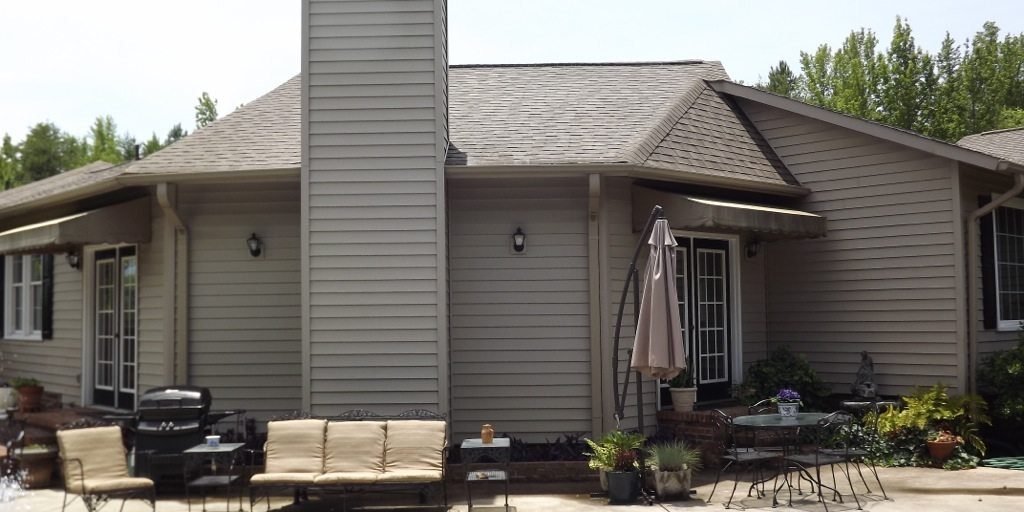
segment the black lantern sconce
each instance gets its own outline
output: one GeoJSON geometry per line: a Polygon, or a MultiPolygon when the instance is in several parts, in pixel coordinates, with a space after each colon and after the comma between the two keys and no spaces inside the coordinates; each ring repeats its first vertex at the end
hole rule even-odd
{"type": "Polygon", "coordinates": [[[262,254],[263,246],[263,241],[253,232],[250,237],[246,241],[249,252],[252,257],[258,257],[262,254]]]}
{"type": "Polygon", "coordinates": [[[517,227],[515,232],[512,235],[512,248],[515,253],[520,253],[524,252],[525,248],[525,244],[526,236],[520,227],[517,227]]]}
{"type": "Polygon", "coordinates": [[[70,249],[66,254],[66,260],[69,266],[74,269],[81,269],[81,255],[74,249],[70,249]]]}
{"type": "Polygon", "coordinates": [[[761,242],[757,240],[752,240],[747,243],[745,247],[746,256],[749,260],[749,258],[753,258],[757,256],[760,250],[761,242]]]}

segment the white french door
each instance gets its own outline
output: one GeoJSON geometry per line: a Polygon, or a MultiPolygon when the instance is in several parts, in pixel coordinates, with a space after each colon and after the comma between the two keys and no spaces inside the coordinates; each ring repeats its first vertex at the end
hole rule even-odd
{"type": "Polygon", "coordinates": [[[93,368],[93,403],[121,409],[134,410],[136,400],[138,353],[138,260],[136,248],[130,246],[103,250],[95,252],[93,368]]]}

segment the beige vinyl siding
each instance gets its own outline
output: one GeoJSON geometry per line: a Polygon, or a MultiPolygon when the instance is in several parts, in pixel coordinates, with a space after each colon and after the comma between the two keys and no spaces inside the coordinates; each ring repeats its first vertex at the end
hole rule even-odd
{"type": "Polygon", "coordinates": [[[164,315],[169,314],[164,307],[164,271],[165,259],[163,230],[165,225],[163,212],[156,200],[151,200],[151,233],[150,242],[138,245],[139,285],[139,299],[138,393],[140,394],[151,388],[165,385],[172,384],[171,369],[164,366],[165,337],[171,334],[164,332],[164,315]]]}
{"type": "Polygon", "coordinates": [[[818,372],[837,391],[846,391],[856,375],[862,349],[874,358],[876,381],[882,394],[906,393],[917,385],[929,385],[939,381],[956,386],[961,375],[958,356],[954,235],[959,229],[953,218],[954,202],[950,162],[838,127],[742,100],[740,104],[800,183],[812,191],[799,207],[828,218],[828,236],[822,239],[774,242],[767,247],[769,342],[785,345],[806,356],[818,372]]]}
{"type": "MultiPolygon", "coordinates": [[[[605,364],[603,391],[606,395],[605,404],[605,430],[616,428],[612,415],[615,411],[611,382],[613,374],[609,355],[612,354],[615,323],[619,304],[630,262],[637,245],[639,234],[632,231],[631,180],[623,178],[609,178],[604,180],[602,188],[602,250],[606,252],[605,263],[602,268],[602,286],[607,287],[602,292],[607,330],[601,337],[607,360],[605,364]]],[[[626,301],[619,341],[619,372],[616,381],[620,390],[630,363],[627,352],[634,344],[635,326],[632,287],[626,301]]],[[[644,398],[645,426],[648,434],[653,433],[656,426],[656,381],[644,377],[644,398]]],[[[637,416],[636,382],[635,373],[631,373],[628,396],[625,401],[624,416],[621,423],[621,428],[635,428],[637,416]]],[[[641,270],[645,268],[647,252],[642,250],[638,266],[641,270]]]]}
{"type": "MultiPolygon", "coordinates": [[[[970,214],[979,207],[979,196],[985,196],[991,199],[1012,188],[1013,180],[1008,176],[964,165],[959,168],[959,173],[963,222],[966,223],[970,214]]],[[[1015,331],[1001,331],[997,329],[985,329],[984,324],[982,272],[980,263],[982,251],[979,250],[978,280],[976,284],[977,293],[978,323],[976,327],[978,334],[978,351],[981,356],[995,351],[1013,348],[1019,339],[1019,333],[1015,331]]],[[[981,239],[979,230],[979,239],[972,242],[981,245],[981,239]]],[[[966,237],[966,226],[964,232],[966,237]]]]}
{"type": "Polygon", "coordinates": [[[745,256],[745,247],[751,238],[745,236],[739,245],[739,251],[731,256],[739,260],[740,270],[740,306],[742,337],[742,359],[744,368],[757,361],[766,357],[768,350],[768,334],[766,293],[767,277],[766,266],[768,245],[761,242],[757,256],[750,258],[745,256]]]}
{"type": "Polygon", "coordinates": [[[306,272],[303,290],[307,347],[309,404],[314,414],[335,414],[350,408],[368,408],[387,414],[411,408],[447,409],[447,309],[445,283],[443,162],[445,154],[445,117],[442,1],[367,2],[307,0],[303,64],[306,105],[303,115],[303,188],[302,208],[306,272]]]}
{"type": "Polygon", "coordinates": [[[190,384],[210,388],[216,409],[246,409],[249,416],[263,422],[272,416],[301,408],[301,388],[299,216],[300,195],[298,183],[237,183],[182,186],[179,190],[178,210],[189,229],[190,240],[189,285],[189,344],[190,384]],[[264,253],[256,258],[249,254],[245,241],[254,232],[264,243],[264,253]]]}
{"type": "Polygon", "coordinates": [[[46,391],[60,394],[64,403],[81,403],[79,379],[81,375],[82,347],[82,272],[70,267],[63,255],[55,255],[54,263],[53,339],[37,341],[0,340],[0,381],[15,377],[32,377],[38,379],[46,391]]]}
{"type": "Polygon", "coordinates": [[[448,183],[451,320],[452,422],[454,438],[477,437],[481,423],[492,423],[502,432],[536,443],[567,433],[591,432],[589,299],[587,245],[587,187],[584,179],[540,180],[493,180],[453,180],[448,183]],[[513,254],[510,235],[520,226],[527,236],[525,254],[513,254]]]}

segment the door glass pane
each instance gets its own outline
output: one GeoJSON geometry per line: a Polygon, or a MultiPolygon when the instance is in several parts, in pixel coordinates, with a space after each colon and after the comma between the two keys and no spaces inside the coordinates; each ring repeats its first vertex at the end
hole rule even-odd
{"type": "Polygon", "coordinates": [[[115,300],[116,276],[114,272],[114,260],[97,260],[96,267],[96,307],[95,330],[95,387],[101,389],[114,389],[114,364],[116,348],[116,321],[114,304],[115,300]]]}
{"type": "Polygon", "coordinates": [[[696,275],[698,294],[697,308],[698,312],[697,334],[700,351],[698,364],[701,383],[728,382],[727,325],[726,274],[726,254],[723,250],[697,249],[696,256],[696,275]]]}
{"type": "Polygon", "coordinates": [[[16,255],[11,257],[12,265],[11,275],[11,279],[13,284],[19,284],[23,282],[23,276],[24,270],[23,265],[24,257],[22,256],[16,255]]]}
{"type": "Polygon", "coordinates": [[[42,330],[43,302],[43,288],[41,284],[33,284],[31,287],[32,305],[31,322],[33,332],[37,332],[42,330]]]}
{"type": "MultiPolygon", "coordinates": [[[[137,318],[137,258],[132,256],[122,258],[120,263],[121,279],[121,331],[120,391],[126,393],[134,393],[135,387],[137,356],[136,352],[137,338],[136,328],[137,318]]],[[[121,404],[123,408],[128,404],[121,404]]]]}

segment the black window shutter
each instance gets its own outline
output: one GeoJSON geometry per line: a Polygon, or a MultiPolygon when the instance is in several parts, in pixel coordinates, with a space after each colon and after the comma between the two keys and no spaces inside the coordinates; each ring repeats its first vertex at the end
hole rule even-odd
{"type": "Polygon", "coordinates": [[[6,332],[5,329],[4,321],[6,314],[4,299],[6,294],[5,283],[5,276],[7,256],[0,254],[0,338],[3,338],[6,332]]]}
{"type": "Polygon", "coordinates": [[[54,258],[53,254],[42,254],[43,273],[42,290],[43,295],[42,314],[42,339],[47,340],[53,338],[53,306],[54,284],[53,273],[54,275],[54,258]]]}
{"type": "MultiPolygon", "coordinates": [[[[995,211],[980,218],[980,237],[981,249],[980,253],[982,272],[982,295],[983,325],[985,329],[997,329],[998,323],[996,293],[996,256],[994,230],[994,217],[995,211]]],[[[989,196],[979,196],[979,206],[983,206],[992,200],[989,196]]],[[[973,240],[967,243],[975,243],[973,240]]]]}

